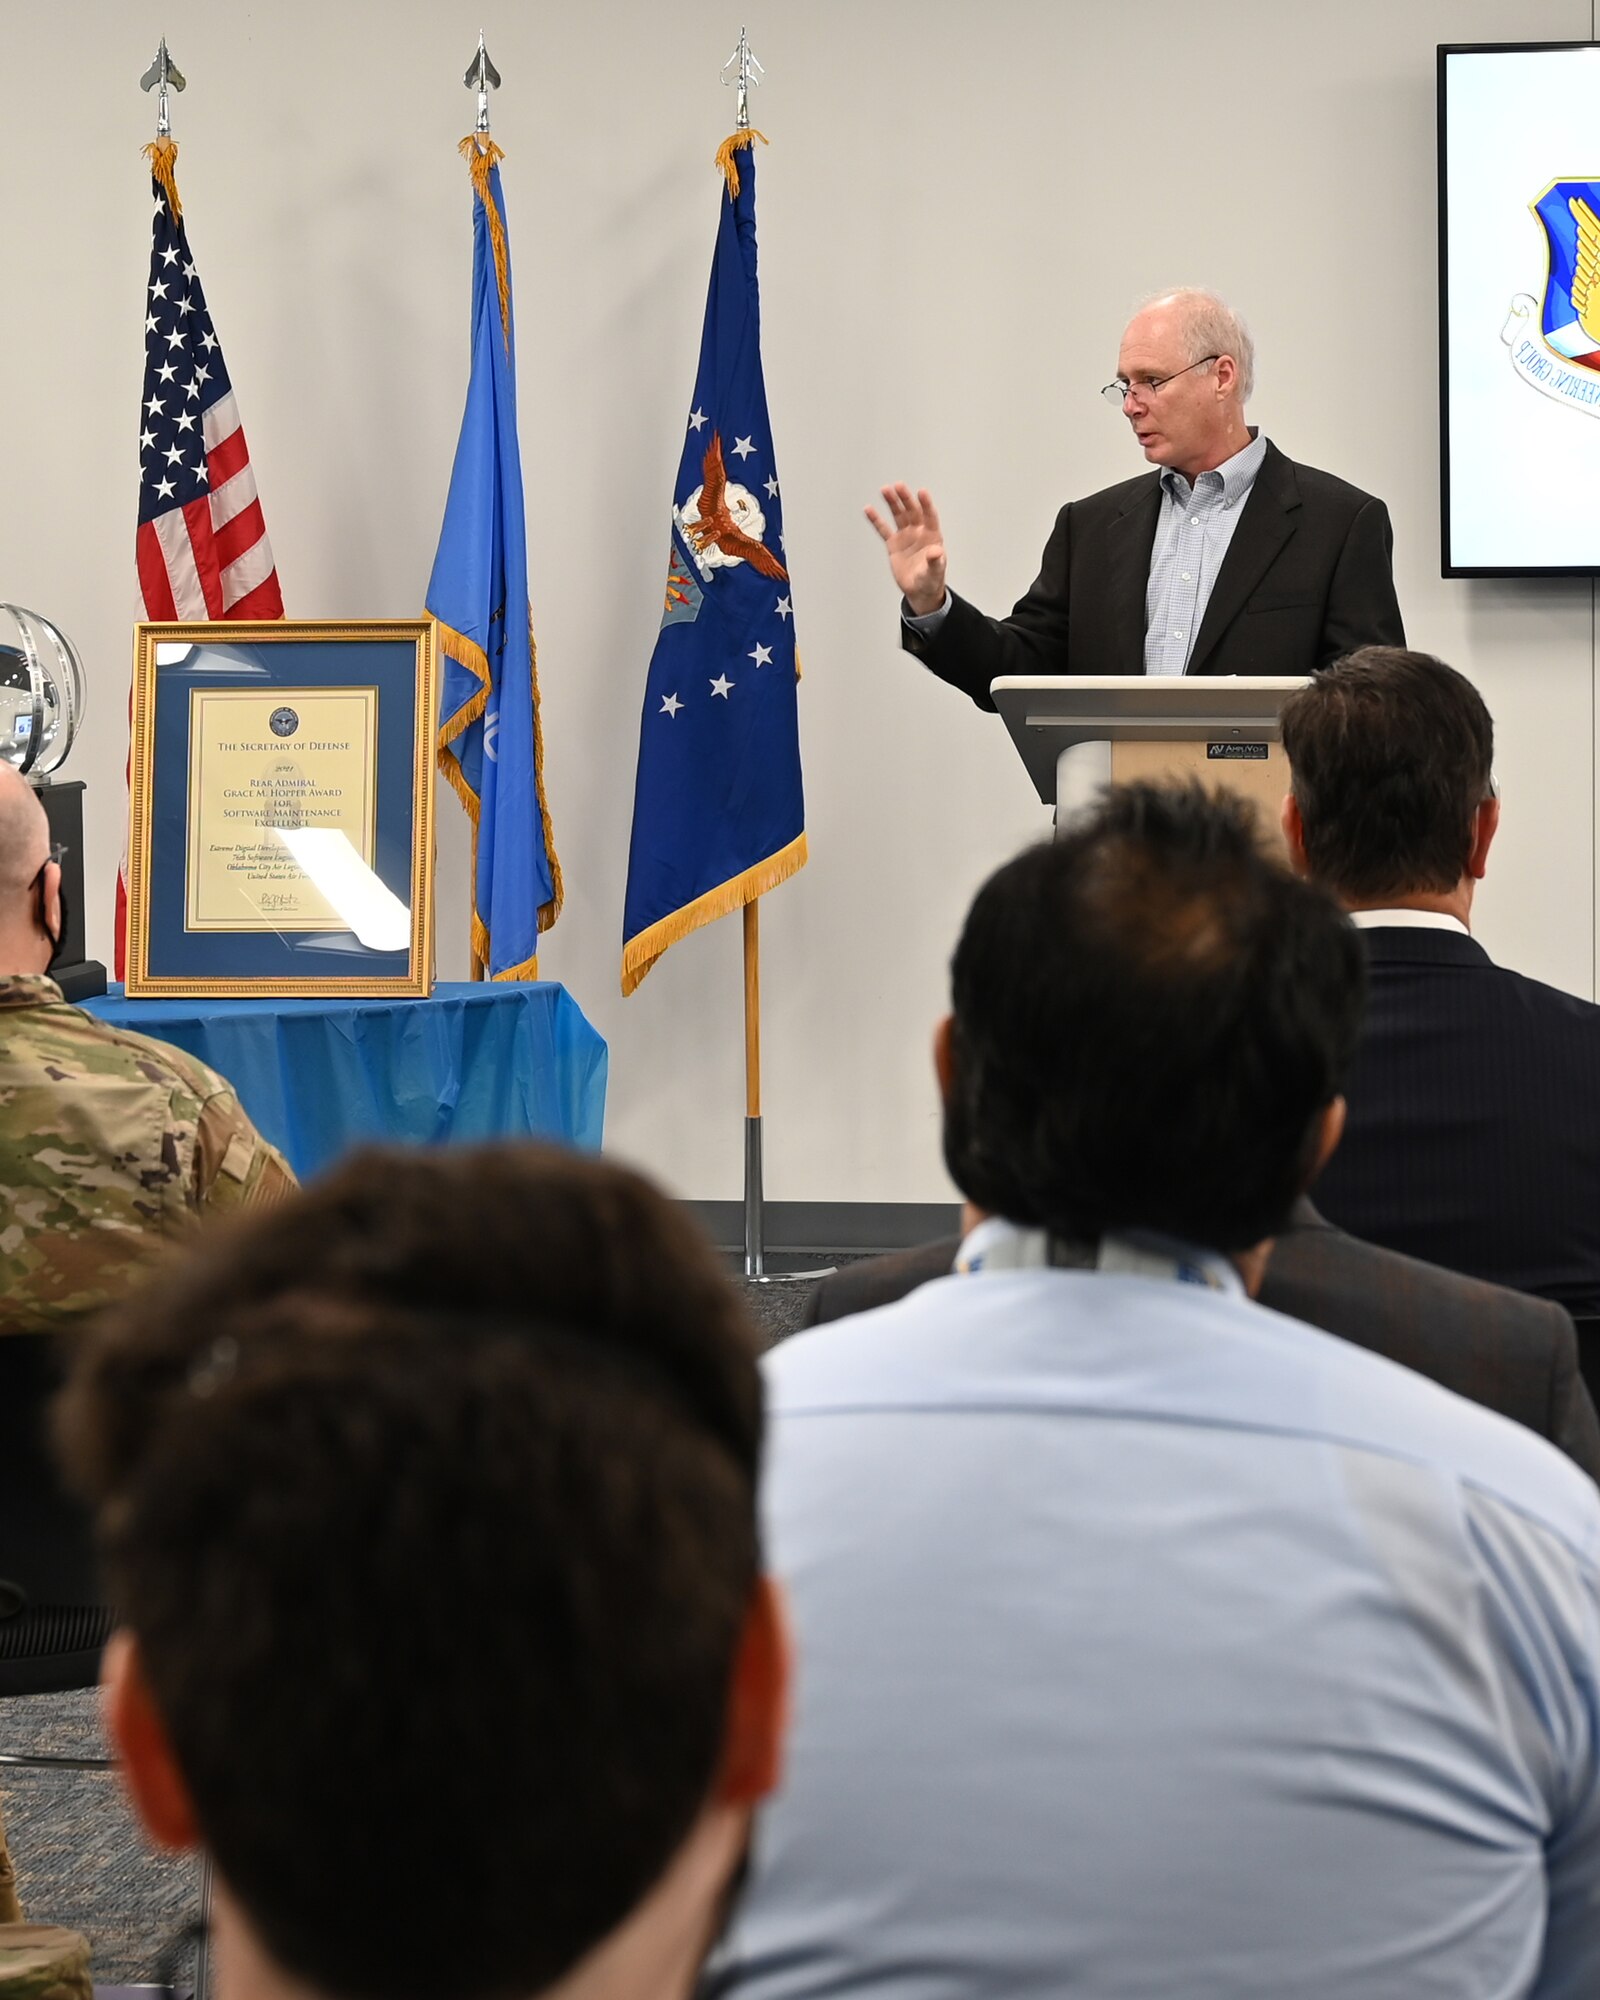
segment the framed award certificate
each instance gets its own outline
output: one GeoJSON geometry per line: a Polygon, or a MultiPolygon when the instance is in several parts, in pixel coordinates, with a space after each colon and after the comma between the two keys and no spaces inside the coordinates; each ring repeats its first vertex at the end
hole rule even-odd
{"type": "Polygon", "coordinates": [[[423,621],[142,624],[136,627],[130,764],[127,991],[130,996],[428,994],[432,981],[432,875],[436,669],[435,627],[423,621]]]}

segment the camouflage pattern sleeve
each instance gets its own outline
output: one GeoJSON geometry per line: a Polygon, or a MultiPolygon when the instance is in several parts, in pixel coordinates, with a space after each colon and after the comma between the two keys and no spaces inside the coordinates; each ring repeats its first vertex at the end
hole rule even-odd
{"type": "Polygon", "coordinates": [[[294,1186],[291,1170],[254,1129],[226,1080],[191,1055],[132,1031],[114,1029],[62,1001],[54,983],[40,977],[0,975],[0,1334],[62,1326],[124,1291],[190,1232],[204,1209],[279,1198],[294,1186]]]}
{"type": "Polygon", "coordinates": [[[286,1160],[254,1127],[231,1089],[224,1088],[207,1097],[199,1109],[194,1161],[195,1204],[200,1211],[277,1202],[295,1190],[297,1182],[286,1160]]]}

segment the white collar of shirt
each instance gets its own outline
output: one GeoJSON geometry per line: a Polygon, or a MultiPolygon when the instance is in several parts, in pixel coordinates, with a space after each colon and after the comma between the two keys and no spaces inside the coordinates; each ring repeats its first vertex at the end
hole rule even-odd
{"type": "Polygon", "coordinates": [[[1173,468],[1165,468],[1161,475],[1162,487],[1169,497],[1180,504],[1187,504],[1195,489],[1203,482],[1221,483],[1223,509],[1230,510],[1243,502],[1251,490],[1266,455],[1267,441],[1259,430],[1252,428],[1250,443],[1215,468],[1201,474],[1193,483],[1173,468]]]}
{"type": "MultiPolygon", "coordinates": [[[[1157,1236],[1107,1235],[1094,1247],[1092,1263],[1069,1260],[1065,1268],[1091,1269],[1105,1275],[1127,1276],[1199,1285],[1237,1297],[1245,1297],[1243,1282],[1229,1258],[1157,1236]]],[[[961,1245],[953,1269],[960,1274],[1002,1270],[1043,1270],[1060,1266],[1046,1231],[1024,1228],[998,1217],[989,1217],[968,1233],[961,1245]]]]}
{"type": "Polygon", "coordinates": [[[1394,928],[1410,928],[1454,932],[1470,937],[1469,928],[1455,916],[1446,913],[1406,908],[1355,910],[1349,913],[1351,922],[1359,929],[1394,928]]]}

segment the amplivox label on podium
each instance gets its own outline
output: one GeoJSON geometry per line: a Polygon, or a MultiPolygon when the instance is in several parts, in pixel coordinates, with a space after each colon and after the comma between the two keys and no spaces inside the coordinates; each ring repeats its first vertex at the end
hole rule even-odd
{"type": "Polygon", "coordinates": [[[1264,742],[1208,742],[1206,746],[1208,760],[1249,761],[1266,761],[1268,757],[1268,745],[1264,742]]]}

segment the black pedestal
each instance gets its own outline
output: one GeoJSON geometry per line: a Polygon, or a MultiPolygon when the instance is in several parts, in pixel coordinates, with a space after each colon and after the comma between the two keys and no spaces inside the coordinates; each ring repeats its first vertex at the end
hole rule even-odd
{"type": "Polygon", "coordinates": [[[50,973],[70,1002],[103,994],[108,989],[104,964],[85,959],[83,848],[83,781],[46,779],[32,781],[47,818],[52,841],[65,847],[61,862],[65,928],[60,957],[50,973]]]}

